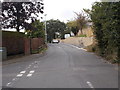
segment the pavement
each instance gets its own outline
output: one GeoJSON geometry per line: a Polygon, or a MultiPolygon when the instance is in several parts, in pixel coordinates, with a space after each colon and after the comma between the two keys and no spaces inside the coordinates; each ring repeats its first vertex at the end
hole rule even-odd
{"type": "Polygon", "coordinates": [[[58,44],[48,44],[48,49],[45,54],[41,56],[42,55],[37,54],[25,57],[19,58],[18,62],[12,63],[8,63],[2,66],[2,84],[3,88],[91,88],[94,90],[96,89],[94,88],[114,88],[118,88],[118,67],[119,66],[108,63],[103,59],[100,57],[95,55],[94,53],[88,52],[85,49],[74,46],[69,44],[60,43],[58,44]]]}

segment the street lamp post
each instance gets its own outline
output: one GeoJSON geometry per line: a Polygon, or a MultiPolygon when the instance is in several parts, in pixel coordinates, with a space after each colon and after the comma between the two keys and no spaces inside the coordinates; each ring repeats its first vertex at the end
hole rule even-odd
{"type": "Polygon", "coordinates": [[[46,18],[47,14],[43,15],[45,16],[45,42],[47,45],[47,35],[46,24],[46,18]]]}

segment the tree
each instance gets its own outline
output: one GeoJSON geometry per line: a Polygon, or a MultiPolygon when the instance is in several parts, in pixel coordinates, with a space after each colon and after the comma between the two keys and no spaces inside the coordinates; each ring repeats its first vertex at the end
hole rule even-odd
{"type": "Polygon", "coordinates": [[[32,30],[26,30],[27,34],[28,37],[33,38],[45,38],[45,34],[43,22],[41,22],[38,20],[34,21],[32,24],[31,22],[32,30]]]}
{"type": "Polygon", "coordinates": [[[47,38],[50,43],[52,40],[53,39],[57,38],[56,37],[56,33],[59,33],[61,39],[62,38],[63,38],[64,31],[66,28],[66,24],[65,23],[58,20],[54,20],[52,19],[46,22],[47,24],[47,37],[49,38],[47,38]]]}
{"type": "Polygon", "coordinates": [[[77,26],[81,32],[82,35],[83,33],[82,29],[86,26],[87,20],[85,15],[83,14],[85,13],[76,13],[75,11],[75,13],[77,16],[76,20],[77,24],[77,26]]]}
{"type": "Polygon", "coordinates": [[[93,10],[87,10],[87,12],[90,16],[93,23],[94,33],[97,40],[99,49],[100,51],[100,55],[107,57],[110,56],[114,56],[112,55],[116,56],[115,54],[117,53],[117,58],[116,57],[112,57],[112,59],[117,59],[120,63],[120,29],[119,31],[120,27],[120,2],[97,2],[93,4],[92,9],[93,10]]]}
{"type": "Polygon", "coordinates": [[[81,33],[82,35],[83,33],[82,29],[86,27],[87,25],[88,20],[89,20],[87,16],[84,16],[86,15],[82,12],[83,13],[76,13],[76,12],[74,13],[78,16],[74,19],[76,20],[70,21],[68,21],[67,24],[68,29],[74,33],[76,37],[76,35],[77,35],[80,29],[81,33]]]}
{"type": "Polygon", "coordinates": [[[19,33],[20,29],[21,29],[25,28],[24,29],[30,25],[29,23],[33,22],[35,21],[40,13],[43,13],[43,9],[44,9],[43,5],[44,5],[42,1],[38,2],[28,1],[30,2],[2,2],[2,27],[5,28],[16,28],[16,29],[19,33]],[[31,22],[28,23],[28,21],[29,21],[31,22]]]}
{"type": "Polygon", "coordinates": [[[79,31],[79,29],[77,25],[77,21],[75,20],[67,22],[67,24],[66,24],[68,28],[68,30],[72,31],[74,33],[75,37],[79,31]]]}

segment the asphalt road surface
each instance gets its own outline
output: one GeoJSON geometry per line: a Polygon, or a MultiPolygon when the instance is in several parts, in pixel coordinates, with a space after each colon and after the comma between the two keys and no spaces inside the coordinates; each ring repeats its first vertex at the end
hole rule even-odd
{"type": "Polygon", "coordinates": [[[2,70],[3,70],[2,75],[2,85],[3,87],[20,88],[118,88],[118,69],[117,65],[113,65],[109,63],[108,63],[100,57],[92,53],[88,52],[87,53],[84,49],[76,47],[76,46],[69,45],[67,44],[60,43],[58,44],[48,44],[49,47],[44,56],[39,56],[39,54],[30,56],[31,57],[27,57],[28,60],[21,60],[23,59],[25,59],[25,58],[21,58],[20,62],[13,63],[5,65],[3,65],[2,70]]]}

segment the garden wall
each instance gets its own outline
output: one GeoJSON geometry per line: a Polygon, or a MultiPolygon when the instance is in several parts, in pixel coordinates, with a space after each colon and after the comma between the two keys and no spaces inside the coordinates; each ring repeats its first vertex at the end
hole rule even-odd
{"type": "Polygon", "coordinates": [[[24,53],[24,34],[23,33],[13,32],[4,31],[3,33],[2,31],[2,47],[6,47],[7,51],[7,55],[9,55],[7,56],[12,55],[24,53]]]}
{"type": "Polygon", "coordinates": [[[6,47],[7,51],[7,56],[12,55],[23,54],[27,55],[30,54],[30,50],[33,51],[31,50],[36,50],[37,49],[41,46],[46,45],[44,43],[44,39],[42,38],[32,38],[30,41],[30,38],[25,37],[23,33],[16,32],[12,32],[4,31],[2,33],[2,46],[0,44],[0,48],[1,47],[6,47]]]}
{"type": "Polygon", "coordinates": [[[43,38],[34,38],[32,39],[31,40],[31,46],[32,50],[36,50],[37,49],[44,44],[44,42],[43,38]]]}
{"type": "Polygon", "coordinates": [[[28,38],[24,38],[25,48],[25,55],[26,55],[30,54],[33,50],[38,50],[39,47],[45,46],[44,41],[44,39],[42,38],[30,38],[32,39],[28,38]]]}

